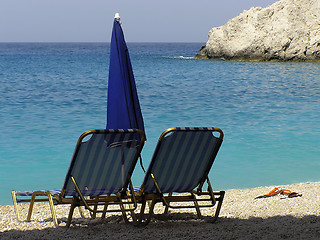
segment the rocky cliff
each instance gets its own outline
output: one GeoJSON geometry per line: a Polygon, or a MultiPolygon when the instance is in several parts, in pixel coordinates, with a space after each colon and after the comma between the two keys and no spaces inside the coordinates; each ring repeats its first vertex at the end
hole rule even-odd
{"type": "Polygon", "coordinates": [[[236,17],[227,22],[225,25],[211,29],[208,34],[209,38],[206,44],[195,57],[200,58],[220,58],[227,59],[260,60],[273,60],[288,61],[295,60],[299,61],[310,60],[320,60],[320,0],[280,0],[265,8],[257,7],[253,7],[249,10],[246,10],[236,17]]]}

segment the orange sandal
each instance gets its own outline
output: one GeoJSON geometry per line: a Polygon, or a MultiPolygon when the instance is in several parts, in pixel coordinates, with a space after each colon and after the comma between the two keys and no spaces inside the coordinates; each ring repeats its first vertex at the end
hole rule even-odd
{"type": "Polygon", "coordinates": [[[265,198],[281,194],[281,195],[285,195],[289,198],[297,197],[301,197],[302,195],[303,194],[299,194],[295,192],[291,192],[290,190],[284,189],[280,189],[276,187],[274,189],[267,194],[260,196],[256,197],[255,199],[261,198],[265,198]]]}

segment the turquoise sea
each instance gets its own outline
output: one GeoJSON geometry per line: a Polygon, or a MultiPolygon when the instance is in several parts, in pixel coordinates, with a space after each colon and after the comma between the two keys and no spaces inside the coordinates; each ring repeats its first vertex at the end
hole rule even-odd
{"type": "MultiPolygon", "coordinates": [[[[254,62],[192,59],[204,43],[128,43],[148,140],[142,153],[144,166],[147,167],[158,138],[164,129],[176,126],[212,126],[221,128],[225,134],[225,138],[210,175],[214,188],[218,190],[264,186],[276,186],[286,184],[313,181],[320,181],[320,63],[298,62],[254,62]]],[[[10,190],[61,189],[77,138],[86,130],[106,127],[106,99],[109,61],[109,43],[0,43],[0,205],[11,204],[10,190]]],[[[133,179],[134,185],[140,186],[143,178],[143,173],[138,164],[133,179]]]]}

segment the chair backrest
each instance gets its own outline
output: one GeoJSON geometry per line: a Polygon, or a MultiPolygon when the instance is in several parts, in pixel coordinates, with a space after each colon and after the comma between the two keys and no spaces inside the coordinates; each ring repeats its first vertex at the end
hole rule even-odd
{"type": "Polygon", "coordinates": [[[201,183],[204,182],[210,170],[222,142],[223,138],[223,132],[217,128],[172,128],[163,132],[159,139],[158,143],[142,184],[142,189],[147,193],[155,193],[157,192],[151,173],[153,174],[158,184],[162,193],[177,192],[184,192],[191,191],[201,183]],[[217,137],[213,135],[213,132],[217,132],[220,135],[217,137]]]}
{"type": "Polygon", "coordinates": [[[135,129],[121,130],[90,130],[81,135],[77,143],[65,180],[62,190],[62,196],[73,196],[77,195],[73,181],[70,179],[73,177],[84,196],[92,196],[116,193],[126,190],[133,171],[139,157],[145,141],[145,135],[143,131],[135,129]]]}

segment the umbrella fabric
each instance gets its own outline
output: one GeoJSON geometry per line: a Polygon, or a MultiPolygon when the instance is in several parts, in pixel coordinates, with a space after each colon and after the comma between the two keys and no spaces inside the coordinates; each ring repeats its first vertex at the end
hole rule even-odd
{"type": "Polygon", "coordinates": [[[137,92],[128,49],[125,41],[123,32],[119,21],[115,19],[114,22],[111,40],[110,51],[109,79],[108,86],[107,113],[107,122],[106,129],[127,129],[136,128],[144,131],[144,124],[137,92]]]}

